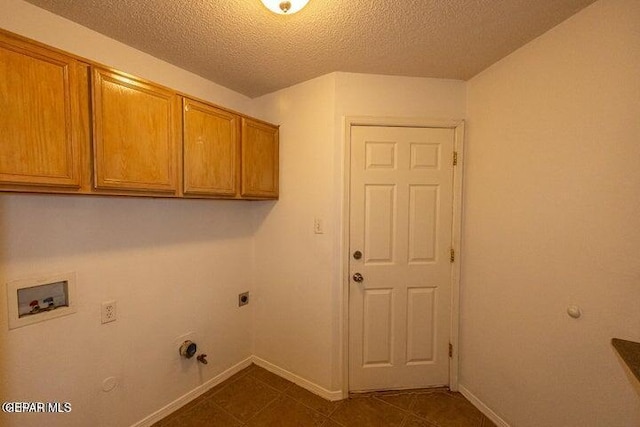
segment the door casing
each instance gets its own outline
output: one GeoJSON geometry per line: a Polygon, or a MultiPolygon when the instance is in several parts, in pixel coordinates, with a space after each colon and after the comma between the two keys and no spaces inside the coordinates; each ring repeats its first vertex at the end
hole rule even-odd
{"type": "Polygon", "coordinates": [[[464,157],[464,137],[465,121],[460,119],[443,120],[437,119],[411,119],[386,117],[362,117],[352,116],[345,118],[344,127],[344,166],[342,227],[343,233],[340,259],[342,275],[342,386],[343,398],[347,398],[349,394],[349,288],[350,284],[349,269],[350,209],[351,130],[351,126],[385,126],[408,127],[448,128],[454,130],[454,150],[457,154],[457,164],[454,170],[453,187],[452,246],[455,250],[455,259],[451,267],[451,305],[450,334],[453,351],[449,367],[449,386],[452,391],[458,391],[459,355],[460,269],[462,256],[461,245],[463,171],[464,157]]]}

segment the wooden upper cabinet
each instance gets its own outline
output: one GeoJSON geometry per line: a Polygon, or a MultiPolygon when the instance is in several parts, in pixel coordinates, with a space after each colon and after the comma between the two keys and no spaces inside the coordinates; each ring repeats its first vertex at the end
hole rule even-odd
{"type": "Polygon", "coordinates": [[[180,126],[180,100],[174,91],[109,70],[96,67],[93,71],[92,91],[93,101],[94,184],[97,189],[148,192],[154,193],[161,192],[175,194],[178,189],[178,154],[180,126]]]}
{"type": "Polygon", "coordinates": [[[173,90],[54,49],[0,29],[0,191],[209,198],[277,199],[279,194],[279,127],[192,99],[173,90]]]}
{"type": "Polygon", "coordinates": [[[28,42],[0,33],[0,184],[53,187],[68,190],[80,187],[81,180],[80,167],[81,160],[80,146],[83,136],[81,115],[80,92],[86,89],[86,81],[82,84],[80,65],[75,59],[28,42]]]}
{"type": "Polygon", "coordinates": [[[203,103],[184,98],[183,103],[183,190],[185,195],[204,196],[226,196],[233,197],[238,193],[239,157],[239,140],[240,120],[239,116],[203,103]]]}
{"type": "Polygon", "coordinates": [[[241,196],[245,197],[268,198],[278,198],[279,192],[279,131],[277,127],[247,118],[242,118],[242,185],[241,196]]]}

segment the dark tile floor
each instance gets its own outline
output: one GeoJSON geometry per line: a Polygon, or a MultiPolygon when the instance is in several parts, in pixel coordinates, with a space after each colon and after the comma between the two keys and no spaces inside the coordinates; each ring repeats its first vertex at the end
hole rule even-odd
{"type": "Polygon", "coordinates": [[[442,389],[427,389],[398,392],[380,392],[361,394],[339,402],[330,402],[256,365],[251,365],[190,403],[154,425],[154,427],[205,426],[233,427],[237,426],[312,427],[494,427],[496,426],[461,395],[442,389]]]}

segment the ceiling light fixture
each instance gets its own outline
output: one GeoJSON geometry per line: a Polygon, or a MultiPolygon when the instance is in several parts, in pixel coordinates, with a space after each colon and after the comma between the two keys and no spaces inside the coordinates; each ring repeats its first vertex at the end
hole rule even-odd
{"type": "Polygon", "coordinates": [[[290,15],[295,13],[299,11],[306,6],[309,0],[261,0],[264,5],[270,10],[275,13],[279,14],[283,14],[290,15]]]}

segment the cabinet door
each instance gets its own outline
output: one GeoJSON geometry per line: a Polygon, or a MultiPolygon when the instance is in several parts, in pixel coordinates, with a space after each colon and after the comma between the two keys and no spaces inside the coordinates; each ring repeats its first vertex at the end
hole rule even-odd
{"type": "Polygon", "coordinates": [[[279,150],[279,128],[246,118],[242,118],[242,188],[241,195],[245,197],[278,198],[279,150]]]}
{"type": "Polygon", "coordinates": [[[238,142],[239,124],[239,116],[196,101],[184,98],[183,124],[184,194],[189,195],[233,196],[237,195],[239,152],[238,142]]]}
{"type": "Polygon", "coordinates": [[[96,189],[174,193],[178,190],[177,169],[177,147],[179,131],[179,99],[174,92],[134,78],[104,69],[93,68],[93,107],[95,185],[96,189]]]}
{"type": "Polygon", "coordinates": [[[0,34],[0,183],[34,186],[60,187],[66,189],[80,187],[80,155],[79,144],[82,137],[79,92],[82,87],[79,78],[79,64],[72,58],[30,43],[0,34]]]}

